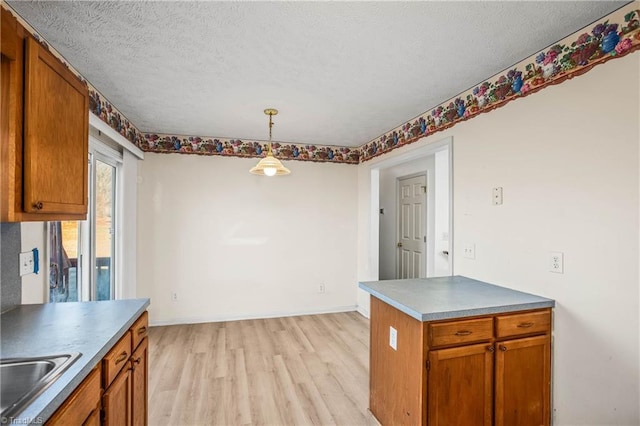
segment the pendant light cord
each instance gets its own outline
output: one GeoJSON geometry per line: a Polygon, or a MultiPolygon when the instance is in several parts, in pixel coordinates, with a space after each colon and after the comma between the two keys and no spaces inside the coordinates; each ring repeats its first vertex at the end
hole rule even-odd
{"type": "Polygon", "coordinates": [[[272,154],[272,129],[273,125],[272,118],[273,114],[271,113],[269,113],[269,139],[268,150],[268,154],[272,154]]]}

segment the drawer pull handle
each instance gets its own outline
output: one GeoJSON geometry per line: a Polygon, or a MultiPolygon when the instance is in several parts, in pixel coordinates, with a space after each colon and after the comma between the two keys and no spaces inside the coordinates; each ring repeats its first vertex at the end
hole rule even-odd
{"type": "Polygon", "coordinates": [[[122,362],[127,359],[128,355],[129,354],[125,351],[123,351],[115,361],[115,364],[120,364],[118,363],[122,362]]]}
{"type": "Polygon", "coordinates": [[[532,322],[525,322],[517,325],[518,328],[529,328],[533,326],[535,324],[532,322]]]}
{"type": "Polygon", "coordinates": [[[505,346],[501,345],[499,345],[499,350],[504,352],[508,350],[507,349],[505,346]]]}
{"type": "Polygon", "coordinates": [[[146,332],[148,327],[144,326],[138,329],[138,335],[140,335],[146,332]]]}
{"type": "Polygon", "coordinates": [[[472,331],[466,330],[460,330],[455,333],[456,336],[467,336],[472,334],[472,331]]]}
{"type": "Polygon", "coordinates": [[[133,361],[135,364],[139,364],[141,361],[141,357],[138,358],[133,361]]]}

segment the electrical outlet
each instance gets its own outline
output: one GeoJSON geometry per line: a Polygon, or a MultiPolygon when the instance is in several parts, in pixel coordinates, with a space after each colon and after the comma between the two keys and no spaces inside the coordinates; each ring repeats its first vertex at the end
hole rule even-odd
{"type": "Polygon", "coordinates": [[[174,302],[178,301],[178,293],[176,292],[172,292],[171,294],[171,298],[174,302]]]}
{"type": "Polygon", "coordinates": [[[397,350],[397,330],[393,327],[390,326],[389,339],[389,344],[392,349],[397,350]]]}
{"type": "Polygon", "coordinates": [[[475,244],[467,243],[463,245],[464,251],[464,258],[471,259],[475,259],[475,244]]]}
{"type": "Polygon", "coordinates": [[[563,252],[549,252],[549,271],[556,273],[563,273],[564,266],[563,263],[563,252]]]}
{"type": "Polygon", "coordinates": [[[20,276],[22,276],[33,273],[35,272],[34,265],[34,254],[33,250],[28,252],[21,253],[19,254],[20,272],[20,276]]]}
{"type": "Polygon", "coordinates": [[[326,287],[325,289],[325,284],[321,283],[320,285],[319,283],[318,289],[318,293],[323,294],[325,293],[326,287]]]}

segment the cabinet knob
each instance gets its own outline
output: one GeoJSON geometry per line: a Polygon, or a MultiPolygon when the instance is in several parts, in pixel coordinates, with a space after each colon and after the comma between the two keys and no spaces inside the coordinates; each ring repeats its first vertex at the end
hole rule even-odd
{"type": "Polygon", "coordinates": [[[33,203],[33,207],[37,210],[41,210],[43,207],[43,203],[40,201],[36,201],[38,202],[33,203]]]}
{"type": "Polygon", "coordinates": [[[505,346],[501,345],[499,345],[499,350],[505,352],[503,351],[507,351],[507,348],[505,346]]]}
{"type": "Polygon", "coordinates": [[[402,242],[398,242],[397,245],[398,248],[404,247],[403,246],[402,242]]]}
{"type": "Polygon", "coordinates": [[[492,344],[491,346],[487,346],[486,348],[489,352],[493,353],[495,350],[494,346],[492,344]]]}

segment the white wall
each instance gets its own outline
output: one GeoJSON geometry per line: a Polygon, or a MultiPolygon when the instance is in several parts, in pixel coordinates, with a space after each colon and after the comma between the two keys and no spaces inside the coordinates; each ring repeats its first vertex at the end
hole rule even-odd
{"type": "Polygon", "coordinates": [[[449,154],[448,150],[442,150],[435,153],[434,192],[435,195],[434,200],[436,208],[434,212],[434,269],[433,276],[446,276],[450,274],[450,256],[445,253],[449,251],[450,200],[449,163],[449,154]]]}
{"type": "Polygon", "coordinates": [[[37,247],[39,254],[39,274],[27,274],[22,277],[22,304],[35,304],[48,302],[48,292],[49,288],[48,273],[48,255],[46,247],[47,226],[45,222],[23,222],[21,225],[21,252],[27,252],[37,247]]]}
{"type": "MultiPolygon", "coordinates": [[[[597,67],[586,74],[455,126],[448,130],[359,166],[359,250],[358,279],[370,279],[369,170],[375,163],[449,136],[453,137],[454,178],[454,273],[556,299],[554,322],[553,404],[556,425],[640,425],[639,403],[640,399],[639,253],[639,225],[640,55],[635,54],[597,67]],[[548,272],[549,251],[564,251],[564,275],[548,272]],[[504,187],[504,205],[491,205],[491,189],[496,186],[504,187]],[[464,259],[461,253],[462,242],[476,244],[476,260],[464,259]]],[[[359,310],[368,312],[368,298],[360,291],[358,296],[359,310]]]]}
{"type": "Polygon", "coordinates": [[[247,172],[258,160],[187,155],[146,154],[139,167],[138,240],[138,297],[151,297],[150,318],[152,324],[209,321],[356,309],[357,166],[295,162],[286,162],[292,171],[290,176],[270,178],[251,175],[247,172]],[[326,293],[318,294],[319,284],[326,284],[326,293]],[[178,292],[178,301],[172,301],[170,294],[178,292]]]}
{"type": "Polygon", "coordinates": [[[123,183],[121,187],[122,191],[121,222],[119,225],[120,239],[121,239],[117,254],[121,262],[120,279],[120,287],[117,291],[118,298],[124,299],[137,297],[137,290],[136,286],[137,272],[137,184],[138,166],[140,162],[134,154],[125,149],[123,153],[122,177],[123,183]]]}

